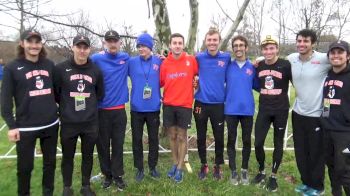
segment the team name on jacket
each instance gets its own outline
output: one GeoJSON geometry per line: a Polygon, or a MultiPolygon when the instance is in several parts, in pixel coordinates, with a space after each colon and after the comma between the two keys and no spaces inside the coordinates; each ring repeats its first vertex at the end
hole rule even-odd
{"type": "Polygon", "coordinates": [[[347,68],[339,73],[336,73],[332,70],[329,72],[325,82],[324,83],[323,98],[324,97],[323,103],[324,107],[324,112],[329,109],[327,116],[324,116],[323,123],[326,129],[330,129],[340,131],[350,131],[350,109],[349,111],[350,105],[350,69],[348,64],[347,68]]]}
{"type": "Polygon", "coordinates": [[[52,74],[54,66],[53,62],[45,58],[40,58],[38,62],[32,62],[23,58],[19,58],[11,62],[6,66],[4,68],[4,76],[2,85],[1,100],[2,115],[10,129],[43,126],[52,123],[57,119],[57,108],[53,91],[53,83],[52,74]],[[13,116],[13,97],[16,105],[16,120],[13,116]]]}
{"type": "Polygon", "coordinates": [[[98,67],[89,60],[86,64],[82,65],[76,65],[72,59],[71,59],[57,65],[56,65],[54,73],[55,90],[59,98],[60,112],[61,121],[64,123],[72,123],[87,122],[97,120],[97,101],[103,98],[103,79],[102,74],[98,67]]]}
{"type": "Polygon", "coordinates": [[[260,90],[259,107],[270,109],[289,109],[289,100],[287,95],[289,87],[289,83],[292,79],[291,74],[291,66],[289,61],[279,58],[274,64],[270,65],[266,64],[264,61],[260,62],[257,71],[257,76],[259,79],[260,90]]]}
{"type": "Polygon", "coordinates": [[[169,55],[163,62],[160,69],[160,83],[164,88],[163,97],[163,101],[164,105],[178,106],[182,107],[191,108],[193,101],[193,80],[194,76],[198,74],[198,66],[194,56],[189,55],[183,52],[179,58],[175,59],[171,52],[169,55]]]}

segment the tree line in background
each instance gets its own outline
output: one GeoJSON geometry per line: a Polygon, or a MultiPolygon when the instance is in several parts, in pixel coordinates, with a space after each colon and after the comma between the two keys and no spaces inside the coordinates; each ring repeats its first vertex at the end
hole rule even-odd
{"type": "MultiPolygon", "coordinates": [[[[215,0],[221,12],[211,18],[211,26],[217,28],[222,34],[223,38],[220,47],[221,50],[230,50],[229,41],[235,33],[242,34],[246,36],[250,41],[250,55],[255,56],[259,55],[260,50],[258,45],[261,41],[263,31],[267,29],[271,29],[271,34],[276,36],[281,46],[281,55],[286,54],[294,50],[295,33],[299,30],[305,28],[309,28],[315,30],[320,38],[317,45],[321,50],[325,47],[322,43],[344,38],[350,34],[350,0],[274,0],[270,1],[262,0],[235,0],[231,2],[238,8],[235,12],[224,8],[221,4],[220,0],[215,0]]],[[[117,25],[107,19],[103,25],[94,24],[87,13],[83,9],[73,13],[55,14],[55,10],[47,10],[46,8],[44,13],[41,8],[49,4],[54,0],[0,0],[0,12],[9,16],[14,21],[11,26],[0,21],[0,26],[18,30],[18,35],[25,29],[34,28],[42,32],[46,45],[52,48],[61,56],[66,57],[70,55],[70,47],[72,38],[78,33],[89,37],[92,41],[92,46],[100,46],[95,50],[102,49],[101,40],[106,29],[115,29],[120,33],[123,40],[122,50],[135,55],[136,49],[134,40],[137,35],[134,31],[132,24],[127,24],[117,25]]],[[[146,7],[150,18],[152,13],[156,29],[154,37],[156,41],[157,52],[167,48],[169,41],[169,37],[172,32],[169,18],[167,0],[147,0],[148,7],[146,7]]],[[[204,46],[196,47],[198,31],[199,12],[204,10],[199,10],[199,3],[206,3],[206,1],[188,0],[190,16],[186,46],[186,52],[193,53],[204,48],[204,46]]]]}

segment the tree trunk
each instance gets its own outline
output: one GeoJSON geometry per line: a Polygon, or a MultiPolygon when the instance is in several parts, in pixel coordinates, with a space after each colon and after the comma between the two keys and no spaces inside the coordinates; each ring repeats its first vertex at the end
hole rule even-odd
{"type": "Polygon", "coordinates": [[[196,41],[198,25],[198,1],[196,0],[189,0],[190,10],[191,14],[190,23],[188,34],[188,39],[186,45],[186,51],[191,54],[194,54],[194,49],[196,41]]]}
{"type": "Polygon", "coordinates": [[[227,44],[228,46],[229,41],[233,35],[234,33],[237,29],[242,19],[243,19],[244,13],[250,1],[251,0],[245,0],[243,4],[238,13],[234,22],[230,28],[228,32],[223,39],[219,47],[221,51],[222,49],[223,51],[227,49],[227,44]]]}
{"type": "Polygon", "coordinates": [[[168,12],[165,0],[152,0],[152,5],[154,21],[155,21],[156,30],[154,38],[159,41],[159,47],[160,47],[158,52],[161,50],[168,50],[168,45],[170,42],[171,29],[170,25],[168,12]]]}

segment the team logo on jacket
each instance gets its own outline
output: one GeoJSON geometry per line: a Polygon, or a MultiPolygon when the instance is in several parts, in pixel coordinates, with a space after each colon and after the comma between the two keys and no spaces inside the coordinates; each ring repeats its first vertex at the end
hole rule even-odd
{"type": "Polygon", "coordinates": [[[272,77],[273,76],[268,76],[266,77],[265,78],[265,88],[268,89],[273,89],[274,87],[274,81],[272,77]]]}
{"type": "Polygon", "coordinates": [[[246,69],[246,74],[249,75],[249,76],[253,74],[253,71],[250,69],[246,69]]]}
{"type": "Polygon", "coordinates": [[[153,70],[158,71],[159,67],[159,65],[155,64],[153,64],[153,70]]]}
{"type": "Polygon", "coordinates": [[[224,67],[225,63],[224,61],[218,61],[218,66],[220,67],[224,67]]]}
{"type": "Polygon", "coordinates": [[[40,76],[38,76],[37,75],[35,84],[37,89],[42,89],[44,85],[43,78],[42,80],[40,76]]]}
{"type": "Polygon", "coordinates": [[[329,89],[328,96],[329,98],[333,98],[335,95],[335,90],[333,86],[330,86],[329,89]]]}
{"type": "Polygon", "coordinates": [[[190,66],[190,63],[187,59],[186,64],[186,66],[190,66]]]}
{"type": "Polygon", "coordinates": [[[80,93],[84,91],[85,87],[85,85],[83,81],[84,80],[79,80],[78,83],[77,89],[79,93],[80,91],[80,93]]]}

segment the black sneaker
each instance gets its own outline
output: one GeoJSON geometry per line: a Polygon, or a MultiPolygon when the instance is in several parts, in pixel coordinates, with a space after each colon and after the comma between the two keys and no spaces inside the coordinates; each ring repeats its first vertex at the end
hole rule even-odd
{"type": "Polygon", "coordinates": [[[150,170],[150,176],[154,179],[158,180],[160,177],[160,173],[156,170],[158,169],[154,168],[150,170]]]}
{"type": "Polygon", "coordinates": [[[144,176],[144,170],[142,169],[138,169],[136,173],[135,178],[136,182],[141,182],[143,180],[144,176]]]}
{"type": "Polygon", "coordinates": [[[278,187],[277,180],[278,179],[274,176],[270,176],[272,177],[269,177],[269,179],[265,187],[267,191],[274,192],[276,192],[278,187]]]}
{"type": "Polygon", "coordinates": [[[73,189],[70,187],[67,186],[63,188],[63,191],[62,196],[73,196],[73,189]]]}
{"type": "Polygon", "coordinates": [[[235,170],[231,172],[231,176],[230,180],[231,184],[236,186],[239,185],[239,177],[236,171],[235,170]]]}
{"type": "Polygon", "coordinates": [[[214,179],[219,180],[221,180],[223,177],[223,173],[221,167],[219,165],[215,165],[213,169],[213,175],[214,179]]]}
{"type": "Polygon", "coordinates": [[[119,176],[114,179],[114,180],[118,190],[121,191],[123,191],[126,187],[126,185],[122,177],[123,176],[119,176]]]}
{"type": "Polygon", "coordinates": [[[263,172],[259,172],[252,181],[252,184],[259,185],[260,185],[265,182],[266,176],[267,175],[263,172]]]}
{"type": "Polygon", "coordinates": [[[208,164],[202,164],[201,168],[198,174],[199,179],[202,180],[206,179],[207,175],[209,171],[209,169],[208,164]]]}
{"type": "Polygon", "coordinates": [[[110,178],[105,178],[103,182],[102,183],[102,188],[105,189],[111,188],[110,187],[112,183],[112,179],[110,178]]]}
{"type": "Polygon", "coordinates": [[[91,190],[90,186],[88,184],[87,186],[83,186],[80,191],[81,195],[86,196],[96,196],[95,192],[91,190]]]}

